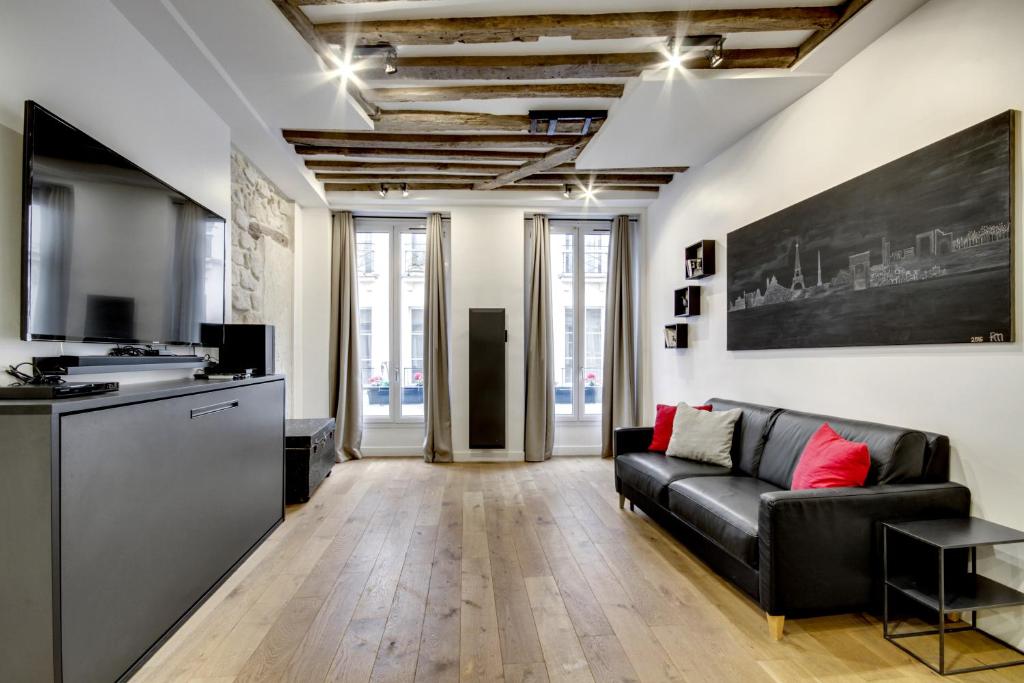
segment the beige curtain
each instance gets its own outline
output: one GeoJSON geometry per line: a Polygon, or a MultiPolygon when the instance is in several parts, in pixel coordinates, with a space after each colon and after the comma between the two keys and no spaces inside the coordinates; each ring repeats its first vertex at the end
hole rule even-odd
{"type": "Polygon", "coordinates": [[[332,237],[330,359],[329,370],[331,411],[336,417],[336,444],[338,461],[361,458],[362,415],[357,293],[358,289],[356,259],[357,249],[354,219],[351,212],[336,213],[333,218],[332,237]]]}
{"type": "Polygon", "coordinates": [[[447,307],[447,285],[442,217],[437,212],[428,215],[426,241],[425,342],[424,394],[426,431],[424,443],[424,457],[427,462],[453,462],[449,373],[449,353],[447,307]]]}
{"type": "Polygon", "coordinates": [[[628,216],[617,216],[612,227],[606,300],[606,319],[604,339],[604,355],[602,393],[602,457],[612,457],[614,428],[636,426],[639,410],[638,376],[639,370],[637,347],[639,324],[637,236],[628,216]]]}
{"type": "Polygon", "coordinates": [[[528,233],[526,300],[526,393],[524,448],[526,461],[535,462],[546,460],[552,456],[555,424],[554,417],[553,344],[549,242],[550,229],[547,216],[535,215],[528,233]]]}

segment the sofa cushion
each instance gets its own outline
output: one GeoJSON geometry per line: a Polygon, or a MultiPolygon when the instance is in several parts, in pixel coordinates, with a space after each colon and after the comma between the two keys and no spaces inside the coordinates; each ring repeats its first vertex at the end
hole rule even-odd
{"type": "Polygon", "coordinates": [[[690,477],[720,476],[729,474],[729,469],[708,464],[676,458],[654,453],[621,454],[615,458],[615,469],[617,477],[630,487],[663,506],[667,505],[667,486],[677,480],[690,477]]]}
{"type": "MultiPolygon", "coordinates": [[[[647,450],[652,452],[661,453],[666,452],[672,435],[674,422],[677,409],[677,405],[670,405],[658,404],[656,407],[656,415],[653,436],[647,450]]],[[[693,406],[696,410],[708,411],[712,410],[711,406],[707,405],[693,406]]]]}
{"type": "Polygon", "coordinates": [[[758,473],[759,478],[786,489],[790,488],[794,469],[807,443],[817,430],[826,422],[843,438],[867,444],[872,464],[865,485],[917,482],[922,477],[927,443],[926,436],[922,432],[899,427],[821,415],[783,410],[775,418],[766,441],[758,473]]]}
{"type": "Polygon", "coordinates": [[[828,424],[824,423],[808,442],[793,473],[791,489],[796,490],[822,488],[862,487],[870,468],[870,456],[866,444],[843,439],[828,424]]]}
{"type": "Polygon", "coordinates": [[[680,480],[668,485],[668,506],[669,510],[716,543],[729,554],[753,568],[758,566],[759,547],[758,542],[758,519],[761,493],[782,490],[776,486],[756,478],[744,476],[727,476],[723,477],[704,477],[680,480]]]}
{"type": "Polygon", "coordinates": [[[732,468],[731,450],[736,423],[743,413],[738,409],[714,413],[692,408],[683,402],[677,406],[671,438],[666,453],[671,456],[704,462],[728,468],[732,468]]]}
{"type": "Polygon", "coordinates": [[[713,406],[713,411],[722,411],[736,409],[742,410],[742,416],[736,425],[733,436],[732,455],[733,465],[736,472],[757,477],[766,437],[774,417],[781,411],[777,408],[719,398],[713,398],[706,402],[713,406]]]}

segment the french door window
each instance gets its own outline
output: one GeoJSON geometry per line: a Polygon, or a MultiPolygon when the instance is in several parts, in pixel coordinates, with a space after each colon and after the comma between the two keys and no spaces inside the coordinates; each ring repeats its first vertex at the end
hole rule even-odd
{"type": "Polygon", "coordinates": [[[420,422],[423,418],[424,300],[424,281],[426,257],[425,218],[385,218],[356,216],[360,359],[364,420],[377,422],[398,421],[420,422]]]}
{"type": "Polygon", "coordinates": [[[555,350],[555,413],[562,420],[600,418],[601,404],[606,287],[611,222],[594,220],[580,221],[553,219],[550,223],[551,228],[550,243],[555,350]]]}

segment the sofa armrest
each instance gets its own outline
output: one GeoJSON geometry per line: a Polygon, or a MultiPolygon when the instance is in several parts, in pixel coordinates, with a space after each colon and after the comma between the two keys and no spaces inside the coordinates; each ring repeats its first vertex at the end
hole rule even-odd
{"type": "Polygon", "coordinates": [[[759,511],[759,565],[761,605],[771,616],[864,609],[878,604],[881,596],[882,572],[881,523],[893,521],[963,517],[969,516],[970,490],[952,482],[931,484],[885,485],[862,488],[840,488],[769,492],[761,495],[759,511]]]}
{"type": "Polygon", "coordinates": [[[653,436],[653,427],[632,427],[628,428],[618,428],[614,430],[613,452],[613,456],[628,453],[640,453],[647,452],[653,436]]]}

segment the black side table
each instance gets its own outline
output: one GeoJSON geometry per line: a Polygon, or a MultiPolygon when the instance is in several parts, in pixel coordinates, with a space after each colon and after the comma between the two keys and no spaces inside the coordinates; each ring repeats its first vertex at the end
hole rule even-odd
{"type": "Polygon", "coordinates": [[[884,595],[883,632],[884,638],[940,675],[956,674],[1024,664],[1024,658],[988,665],[982,665],[951,670],[946,668],[945,634],[967,631],[976,631],[993,641],[1023,656],[1023,651],[977,627],[978,610],[1024,605],[1024,593],[977,574],[977,547],[1024,542],[1024,532],[975,518],[960,518],[884,524],[883,535],[884,595]],[[938,557],[937,575],[930,578],[919,576],[890,576],[890,562],[889,538],[894,532],[937,549],[938,557]],[[938,629],[896,634],[890,631],[889,610],[890,590],[894,590],[938,613],[938,629]],[[899,643],[898,639],[926,635],[939,635],[939,663],[936,667],[899,643]],[[946,553],[955,550],[970,551],[970,572],[962,575],[947,573],[946,553]],[[946,627],[946,615],[968,612],[972,613],[969,626],[946,627]]]}

